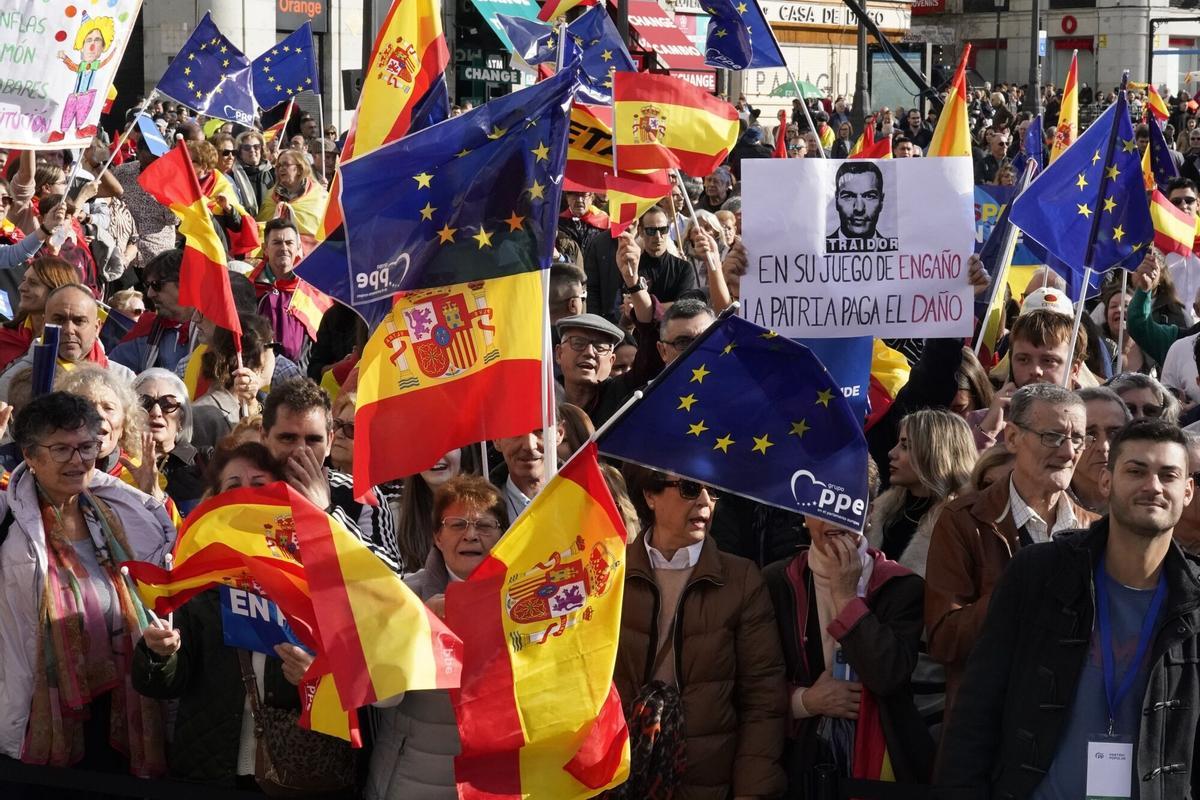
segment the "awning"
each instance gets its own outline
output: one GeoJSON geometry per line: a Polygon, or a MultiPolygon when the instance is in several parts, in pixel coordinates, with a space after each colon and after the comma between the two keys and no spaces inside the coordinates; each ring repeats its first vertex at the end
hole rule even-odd
{"type": "Polygon", "coordinates": [[[655,52],[660,67],[666,68],[673,72],[680,70],[692,72],[712,72],[713,68],[706,64],[702,55],[676,24],[673,18],[654,0],[629,0],[629,24],[642,48],[655,52]]]}

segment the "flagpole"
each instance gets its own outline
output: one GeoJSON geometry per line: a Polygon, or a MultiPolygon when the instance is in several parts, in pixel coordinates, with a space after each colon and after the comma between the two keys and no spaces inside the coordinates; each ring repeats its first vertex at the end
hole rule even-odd
{"type": "MultiPolygon", "coordinates": [[[[1000,249],[1001,259],[996,275],[991,276],[992,290],[987,313],[982,321],[974,346],[974,353],[978,358],[987,331],[988,319],[998,296],[1003,297],[1002,293],[1007,282],[1019,230],[1010,222],[1000,249]]],[[[1020,196],[1030,183],[1037,168],[1034,160],[1030,159],[1017,191],[1009,201],[1010,206],[1020,196]]]]}
{"type": "Polygon", "coordinates": [[[1064,387],[1070,388],[1072,367],[1074,363],[1074,354],[1083,315],[1086,295],[1093,270],[1089,264],[1085,268],[1082,283],[1079,294],[1068,352],[1068,365],[1064,372],[1064,387]]]}
{"type": "Polygon", "coordinates": [[[1126,333],[1125,328],[1126,312],[1125,312],[1128,281],[1128,270],[1121,268],[1121,290],[1120,317],[1119,330],[1117,342],[1117,362],[1116,375],[1124,371],[1124,359],[1123,350],[1126,333]]]}
{"type": "Polygon", "coordinates": [[[322,181],[328,185],[328,179],[326,174],[325,141],[325,130],[323,110],[323,100],[321,94],[316,94],[318,101],[318,107],[319,125],[318,138],[321,143],[321,149],[320,153],[322,181]]]}
{"type": "Polygon", "coordinates": [[[153,89],[150,93],[129,123],[109,155],[108,159],[100,169],[94,179],[98,181],[108,169],[118,152],[119,152],[131,133],[132,129],[137,123],[137,118],[140,114],[145,112],[150,106],[157,94],[157,89],[153,89]]]}
{"type": "MultiPolygon", "coordinates": [[[[541,274],[542,304],[542,384],[541,388],[543,456],[546,466],[546,482],[556,475],[559,467],[555,432],[557,427],[556,412],[556,404],[553,397],[553,364],[551,326],[549,312],[550,287],[549,282],[549,270],[542,269],[541,274]]],[[[567,28],[567,20],[561,15],[557,21],[559,29],[559,42],[556,60],[556,74],[562,70],[565,58],[565,44],[567,28]]]]}
{"type": "MultiPolygon", "coordinates": [[[[784,68],[791,83],[798,97],[801,101],[801,108],[811,131],[818,136],[818,141],[820,146],[820,141],[819,134],[816,127],[807,105],[806,100],[801,91],[798,83],[789,66],[785,63],[784,68]]],[[[825,158],[826,156],[823,145],[818,147],[820,157],[825,158]]]]}

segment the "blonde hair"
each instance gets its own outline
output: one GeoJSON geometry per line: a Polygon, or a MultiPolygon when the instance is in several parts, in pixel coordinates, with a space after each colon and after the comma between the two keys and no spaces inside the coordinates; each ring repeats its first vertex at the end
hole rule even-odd
{"type": "Polygon", "coordinates": [[[115,26],[112,17],[83,18],[74,41],[74,50],[82,51],[86,37],[93,31],[99,32],[104,42],[104,50],[108,49],[112,44],[115,37],[115,26]]]}
{"type": "Polygon", "coordinates": [[[97,389],[108,389],[122,406],[124,417],[123,428],[118,446],[124,452],[136,458],[142,458],[142,438],[148,427],[148,415],[139,403],[130,385],[117,379],[113,373],[93,364],[84,364],[64,373],[56,382],[56,389],[83,397],[95,403],[97,389]]]}
{"type": "Polygon", "coordinates": [[[302,152],[293,150],[283,150],[278,155],[275,162],[276,166],[284,159],[294,160],[300,168],[303,181],[306,182],[313,177],[312,168],[308,160],[302,152]]]}
{"type": "Polygon", "coordinates": [[[909,459],[914,473],[920,482],[934,497],[945,498],[955,495],[967,485],[978,453],[969,427],[961,417],[948,411],[937,409],[925,409],[908,414],[900,423],[909,442],[909,459]]]}
{"type": "Polygon", "coordinates": [[[982,484],[983,479],[987,472],[997,467],[1011,464],[1015,456],[1002,441],[981,452],[977,459],[969,479],[969,488],[975,491],[981,491],[985,488],[982,484]]]}

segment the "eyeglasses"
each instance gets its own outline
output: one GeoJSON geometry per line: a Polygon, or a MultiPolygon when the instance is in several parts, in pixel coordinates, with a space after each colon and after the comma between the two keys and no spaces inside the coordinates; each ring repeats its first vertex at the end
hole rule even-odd
{"type": "Polygon", "coordinates": [[[139,401],[142,407],[148,412],[152,411],[155,406],[159,407],[164,415],[168,415],[180,409],[183,404],[171,396],[167,395],[156,397],[149,395],[141,395],[139,401]]]}
{"type": "Polygon", "coordinates": [[[246,143],[239,146],[242,151],[252,151],[256,150],[261,151],[263,146],[259,144],[252,144],[246,143]]]}
{"type": "Polygon", "coordinates": [[[1185,196],[1181,197],[1177,197],[1170,199],[1171,204],[1179,208],[1189,205],[1195,205],[1197,202],[1197,197],[1193,196],[1185,196]]]}
{"type": "Polygon", "coordinates": [[[47,450],[52,460],[57,463],[66,463],[72,460],[77,452],[80,456],[81,460],[85,462],[94,461],[99,453],[101,445],[100,441],[91,441],[75,446],[61,444],[47,445],[35,443],[34,447],[41,447],[47,450]]]}
{"type": "Polygon", "coordinates": [[[165,279],[160,279],[148,281],[145,284],[148,290],[151,290],[157,293],[162,291],[165,286],[170,283],[178,283],[178,278],[163,278],[165,279]]]}
{"type": "Polygon", "coordinates": [[[1143,417],[1148,418],[1157,418],[1161,416],[1164,410],[1164,406],[1156,404],[1145,404],[1140,406],[1135,403],[1126,402],[1126,406],[1129,410],[1131,415],[1135,418],[1143,417]]]}
{"type": "Polygon", "coordinates": [[[340,432],[347,440],[353,440],[355,435],[355,422],[351,420],[347,420],[333,419],[331,424],[332,429],[335,433],[340,432]]]}
{"type": "Polygon", "coordinates": [[[605,355],[613,352],[615,348],[615,344],[608,341],[598,341],[582,336],[567,336],[563,341],[570,346],[573,351],[583,353],[590,347],[594,348],[598,355],[605,355]]]}
{"type": "Polygon", "coordinates": [[[237,151],[233,149],[223,149],[218,151],[219,155],[225,157],[230,157],[234,156],[237,151]]]}
{"type": "Polygon", "coordinates": [[[670,226],[642,226],[641,231],[647,236],[667,236],[670,230],[670,226]]]}
{"type": "Polygon", "coordinates": [[[678,351],[684,351],[694,343],[696,337],[683,335],[677,337],[673,340],[664,340],[663,343],[678,351]]]}
{"type": "Polygon", "coordinates": [[[1017,423],[1018,428],[1037,435],[1042,445],[1049,449],[1059,449],[1063,443],[1069,440],[1073,450],[1080,451],[1094,443],[1095,436],[1075,433],[1069,435],[1064,433],[1052,431],[1039,431],[1017,423]]]}
{"type": "Polygon", "coordinates": [[[677,487],[680,497],[685,500],[694,500],[699,498],[701,491],[707,491],[709,498],[714,501],[720,499],[720,493],[712,487],[702,483],[695,481],[683,479],[661,482],[661,487],[677,487]]]}
{"type": "Polygon", "coordinates": [[[7,207],[11,205],[13,201],[11,195],[4,195],[0,197],[0,206],[7,207]]]}
{"type": "Polygon", "coordinates": [[[446,517],[441,520],[442,526],[457,534],[461,534],[473,527],[480,535],[497,535],[501,529],[500,524],[494,520],[486,519],[471,519],[460,517],[446,517]]]}

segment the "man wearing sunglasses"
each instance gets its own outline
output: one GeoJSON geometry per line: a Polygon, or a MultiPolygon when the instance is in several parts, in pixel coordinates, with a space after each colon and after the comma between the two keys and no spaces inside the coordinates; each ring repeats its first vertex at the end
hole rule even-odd
{"type": "Polygon", "coordinates": [[[647,304],[653,298],[664,304],[672,303],[685,293],[697,289],[695,271],[689,263],[669,252],[670,222],[668,214],[659,206],[654,206],[642,215],[639,224],[628,237],[598,236],[592,239],[584,253],[584,265],[588,278],[587,312],[602,316],[614,323],[620,320],[622,302],[627,296],[637,302],[639,293],[645,292],[647,304]],[[627,253],[634,260],[628,264],[622,256],[627,253]]]}
{"type": "Polygon", "coordinates": [[[145,268],[143,275],[146,287],[146,299],[153,303],[153,313],[143,313],[118,346],[109,354],[112,360],[129,368],[136,374],[155,366],[174,372],[179,362],[190,352],[190,323],[195,309],[179,304],[179,280],[183,254],[179,249],[169,249],[153,257],[145,268]]]}

